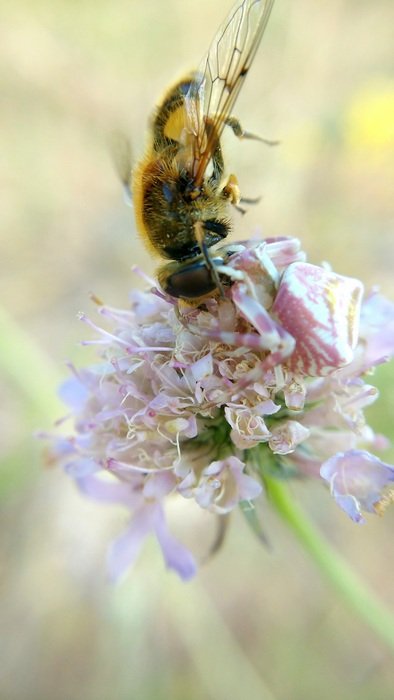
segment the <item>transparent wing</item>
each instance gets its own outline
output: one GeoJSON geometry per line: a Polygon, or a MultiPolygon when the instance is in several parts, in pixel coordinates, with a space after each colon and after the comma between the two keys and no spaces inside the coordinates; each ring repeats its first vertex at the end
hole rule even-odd
{"type": "Polygon", "coordinates": [[[190,89],[185,97],[185,103],[187,118],[187,129],[193,136],[194,161],[193,166],[194,180],[196,187],[200,185],[207,167],[223,130],[227,118],[231,115],[234,105],[262,38],[275,0],[243,0],[234,7],[219,30],[197,75],[196,82],[190,89]]]}

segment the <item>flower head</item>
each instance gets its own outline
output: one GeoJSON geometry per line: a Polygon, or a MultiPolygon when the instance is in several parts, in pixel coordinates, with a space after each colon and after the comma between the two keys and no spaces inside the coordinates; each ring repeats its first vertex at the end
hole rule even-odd
{"type": "Polygon", "coordinates": [[[195,501],[202,508],[223,516],[245,501],[252,504],[262,491],[266,468],[280,475],[303,474],[326,478],[338,503],[354,520],[361,521],[361,510],[376,511],[385,500],[387,484],[393,480],[393,469],[366,452],[366,447],[379,447],[383,442],[366,423],[363,410],[378,397],[376,389],[364,381],[363,373],[393,353],[392,335],[386,329],[394,324],[394,307],[374,292],[362,303],[362,283],[306,262],[297,240],[284,238],[240,244],[233,248],[225,265],[220,268],[225,293],[223,298],[208,298],[197,307],[164,295],[159,289],[132,293],[130,309],[118,310],[102,305],[97,309],[111,330],[102,330],[82,315],[82,320],[95,328],[101,359],[97,364],[81,370],[71,367],[73,375],[60,391],[74,418],[73,434],[55,440],[55,452],[84,493],[101,501],[121,504],[131,511],[130,525],[111,548],[109,561],[112,574],[117,577],[135,560],[146,535],[155,534],[167,565],[187,580],[197,567],[192,555],[167,529],[163,503],[174,495],[195,501]]]}

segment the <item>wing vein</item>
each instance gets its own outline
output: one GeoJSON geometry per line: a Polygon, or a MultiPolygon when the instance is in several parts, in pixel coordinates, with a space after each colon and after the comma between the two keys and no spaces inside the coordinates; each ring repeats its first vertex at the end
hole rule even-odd
{"type": "Polygon", "coordinates": [[[185,97],[186,115],[189,115],[187,129],[195,138],[193,171],[196,188],[201,184],[206,170],[219,141],[226,122],[231,115],[235,103],[258,48],[268,22],[274,0],[244,0],[232,10],[213,41],[203,62],[203,68],[197,73],[197,83],[185,97]]]}

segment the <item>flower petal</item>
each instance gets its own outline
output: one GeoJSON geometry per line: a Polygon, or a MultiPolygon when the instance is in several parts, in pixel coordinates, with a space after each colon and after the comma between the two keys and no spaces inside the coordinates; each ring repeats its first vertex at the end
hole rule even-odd
{"type": "Polygon", "coordinates": [[[360,450],[351,450],[346,452],[338,453],[322,464],[320,472],[322,477],[329,482],[332,494],[340,507],[356,522],[362,522],[361,509],[372,513],[380,511],[388,502],[386,494],[386,488],[394,479],[394,467],[383,462],[375,456],[366,451],[360,450]]]}
{"type": "Polygon", "coordinates": [[[75,377],[71,377],[63,382],[58,391],[58,395],[63,402],[75,411],[81,409],[89,397],[89,392],[86,386],[85,386],[75,377]]]}
{"type": "Polygon", "coordinates": [[[194,495],[197,502],[202,508],[207,508],[213,512],[224,514],[229,512],[241,501],[252,500],[260,495],[262,491],[262,485],[244,472],[245,467],[245,463],[233,455],[224,459],[212,462],[204,469],[198,483],[194,490],[194,495]]]}
{"type": "Polygon", "coordinates": [[[195,560],[190,551],[175,538],[169,531],[166,524],[163,511],[160,507],[155,510],[154,526],[154,530],[162,551],[164,559],[168,568],[175,570],[183,580],[188,580],[194,576],[197,570],[197,566],[195,560]]]}
{"type": "Polygon", "coordinates": [[[80,458],[73,461],[65,465],[65,470],[68,475],[72,477],[77,479],[96,472],[101,468],[99,464],[90,458],[80,458]]]}
{"type": "Polygon", "coordinates": [[[76,479],[77,485],[84,495],[95,500],[103,503],[124,505],[128,508],[132,508],[139,504],[141,500],[140,490],[133,489],[131,484],[118,481],[114,479],[109,480],[102,478],[96,474],[88,474],[76,479]]]}
{"type": "Polygon", "coordinates": [[[109,573],[111,580],[116,581],[123,576],[134,563],[141,549],[146,537],[152,530],[153,513],[150,504],[137,510],[134,516],[126,531],[113,541],[109,550],[107,558],[107,562],[109,573]]]}
{"type": "Polygon", "coordinates": [[[367,298],[362,306],[360,334],[365,341],[367,346],[365,352],[364,361],[367,367],[378,364],[390,358],[394,355],[394,304],[376,292],[372,292],[367,298]]]}
{"type": "Polygon", "coordinates": [[[272,428],[271,435],[268,443],[271,449],[274,454],[287,454],[292,452],[296,449],[297,445],[301,443],[308,438],[310,434],[310,430],[298,422],[293,420],[280,421],[272,428]]]}

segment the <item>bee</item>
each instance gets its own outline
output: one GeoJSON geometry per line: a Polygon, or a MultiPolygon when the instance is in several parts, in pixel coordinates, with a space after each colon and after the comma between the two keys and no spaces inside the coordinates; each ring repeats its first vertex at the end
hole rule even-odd
{"type": "Polygon", "coordinates": [[[243,130],[240,123],[232,114],[233,107],[247,75],[265,30],[275,0],[244,0],[237,3],[219,29],[199,69],[187,75],[167,91],[151,118],[148,143],[145,154],[132,173],[130,185],[133,199],[137,229],[151,251],[169,261],[157,273],[159,283],[163,291],[174,297],[194,301],[211,294],[224,294],[218,268],[226,262],[227,252],[211,258],[210,248],[228,236],[231,230],[230,204],[242,210],[239,203],[250,201],[241,198],[237,179],[234,173],[226,176],[221,144],[222,132],[227,125],[238,138],[253,138],[272,143],[243,130]]]}

